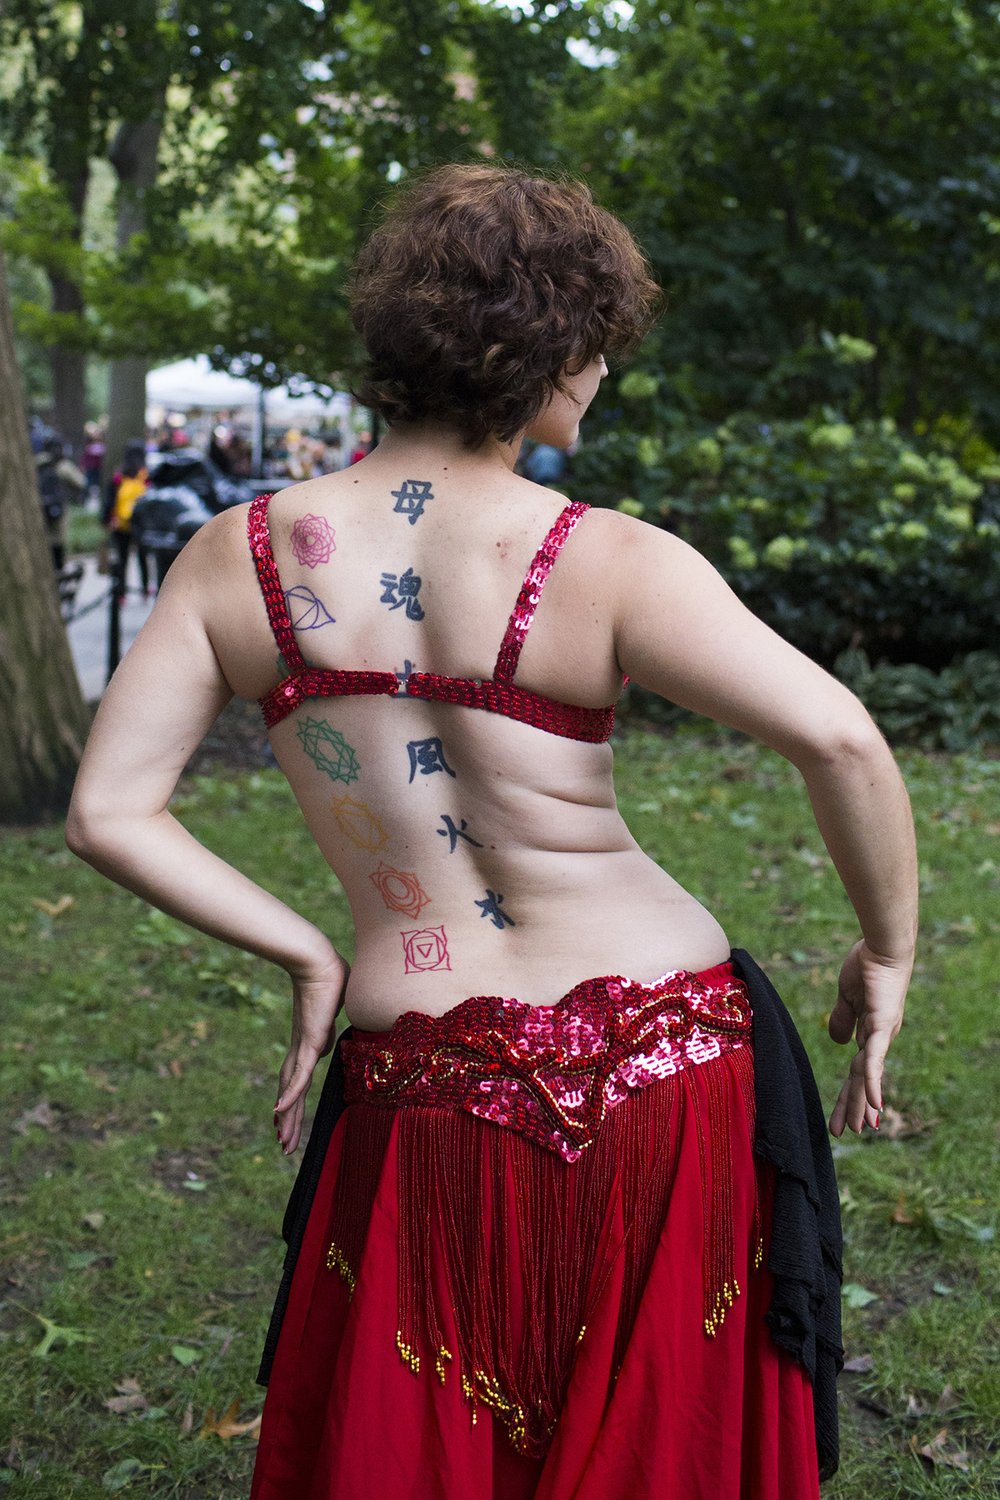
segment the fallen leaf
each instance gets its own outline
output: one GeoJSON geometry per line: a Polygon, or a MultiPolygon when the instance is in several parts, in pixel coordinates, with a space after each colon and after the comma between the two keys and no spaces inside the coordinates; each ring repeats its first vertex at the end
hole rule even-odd
{"type": "Polygon", "coordinates": [[[849,1307],[855,1309],[863,1308],[874,1301],[879,1300],[879,1295],[858,1284],[852,1283],[845,1283],[842,1289],[843,1298],[849,1307]]]}
{"type": "Polygon", "coordinates": [[[188,1346],[176,1344],[171,1347],[172,1357],[180,1364],[185,1367],[189,1367],[200,1359],[201,1355],[199,1351],[188,1346]]]}
{"type": "Polygon", "coordinates": [[[123,1414],[134,1411],[147,1409],[149,1405],[147,1398],[140,1392],[125,1394],[106,1399],[103,1404],[108,1410],[116,1414],[123,1414]]]}
{"type": "Polygon", "coordinates": [[[199,1019],[190,1023],[194,1038],[201,1040],[206,1040],[208,1036],[208,1021],[204,1019],[199,1019]]]}
{"type": "Polygon", "coordinates": [[[242,1403],[237,1399],[232,1402],[220,1418],[216,1419],[213,1407],[208,1409],[199,1434],[200,1439],[215,1434],[225,1441],[237,1436],[251,1435],[255,1440],[259,1439],[262,1414],[242,1423],[236,1420],[242,1403]]]}
{"type": "Polygon", "coordinates": [[[935,1281],[932,1286],[932,1292],[939,1296],[948,1296],[953,1295],[955,1289],[939,1281],[935,1281]]]}
{"type": "Polygon", "coordinates": [[[869,1373],[874,1370],[875,1366],[874,1360],[871,1354],[865,1354],[846,1361],[843,1368],[846,1371],[854,1373],[869,1373]]]}
{"type": "Polygon", "coordinates": [[[26,1111],[13,1122],[12,1129],[17,1133],[25,1135],[30,1125],[38,1125],[47,1130],[51,1129],[57,1122],[57,1116],[46,1099],[42,1099],[38,1104],[31,1109],[26,1111]]]}
{"type": "Polygon", "coordinates": [[[954,1447],[949,1450],[946,1446],[949,1436],[948,1428],[940,1430],[929,1442],[921,1445],[917,1436],[913,1436],[910,1441],[911,1451],[928,1461],[932,1465],[938,1465],[956,1468],[962,1471],[968,1471],[969,1465],[967,1451],[954,1447]]]}
{"type": "Polygon", "coordinates": [[[69,895],[64,894],[54,903],[42,898],[31,898],[31,905],[51,918],[57,918],[63,914],[75,904],[75,898],[69,895]]]}
{"type": "Polygon", "coordinates": [[[193,1428],[193,1403],[189,1402],[186,1407],[179,1428],[179,1432],[181,1436],[186,1436],[190,1434],[193,1428]]]}
{"type": "Polygon", "coordinates": [[[93,1211],[82,1216],[81,1222],[87,1227],[95,1231],[99,1231],[103,1226],[106,1220],[106,1214],[101,1211],[93,1211]]]}
{"type": "Polygon", "coordinates": [[[928,1415],[930,1408],[911,1394],[908,1393],[905,1413],[905,1417],[909,1420],[918,1420],[928,1415]]]}
{"type": "Polygon", "coordinates": [[[941,1415],[952,1410],[959,1405],[959,1399],[955,1394],[950,1384],[946,1384],[939,1397],[934,1410],[941,1415]]]}
{"type": "Polygon", "coordinates": [[[183,1076],[183,1068],[179,1059],[174,1058],[169,1061],[168,1066],[170,1074],[176,1079],[181,1079],[183,1076]]]}

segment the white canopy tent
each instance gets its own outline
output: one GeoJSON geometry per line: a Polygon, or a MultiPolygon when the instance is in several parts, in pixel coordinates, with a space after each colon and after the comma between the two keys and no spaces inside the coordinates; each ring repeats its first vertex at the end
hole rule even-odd
{"type": "Polygon", "coordinates": [[[199,355],[154,370],[146,377],[147,419],[154,426],[165,410],[185,412],[204,411],[252,411],[254,419],[254,450],[256,459],[263,446],[264,424],[301,425],[319,420],[339,424],[346,429],[351,406],[351,396],[337,391],[328,400],[317,394],[293,395],[286,386],[265,390],[251,380],[238,378],[212,368],[206,355],[199,355]]]}

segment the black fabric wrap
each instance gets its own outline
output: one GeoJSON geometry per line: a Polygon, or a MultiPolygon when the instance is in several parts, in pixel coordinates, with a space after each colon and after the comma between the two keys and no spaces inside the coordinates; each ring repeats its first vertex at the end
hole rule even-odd
{"type": "Polygon", "coordinates": [[[810,1063],[792,1019],[770,981],[747,952],[735,948],[731,961],[750,992],[753,1016],[756,1113],[755,1152],[776,1169],[772,1228],[767,1264],[775,1283],[767,1320],[775,1345],[790,1352],[805,1368],[812,1383],[820,1478],[830,1478],[839,1465],[839,1446],[836,1379],[843,1365],[841,1330],[842,1239],[839,1198],[826,1122],[810,1063]]]}
{"type": "MultiPolygon", "coordinates": [[[[748,953],[737,948],[731,955],[735,969],[747,985],[752,1000],[757,1114],[755,1152],[776,1169],[768,1268],[775,1282],[767,1320],[774,1343],[797,1358],[812,1382],[820,1478],[827,1479],[837,1470],[839,1455],[836,1380],[844,1362],[841,1341],[842,1240],[838,1194],[825,1118],[808,1058],[791,1017],[771,983],[748,953]]],[[[283,1272],[256,1381],[267,1385],[297,1260],[330,1138],[344,1106],[340,1041],[351,1032],[347,1029],[338,1041],[330,1061],[308,1141],[283,1219],[282,1234],[287,1246],[283,1272]]]]}

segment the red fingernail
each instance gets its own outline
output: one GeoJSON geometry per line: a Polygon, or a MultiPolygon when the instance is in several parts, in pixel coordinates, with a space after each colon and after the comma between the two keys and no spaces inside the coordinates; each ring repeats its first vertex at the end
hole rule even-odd
{"type": "Polygon", "coordinates": [[[880,1116],[878,1112],[876,1115],[874,1128],[877,1130],[879,1129],[879,1124],[880,1116]]]}

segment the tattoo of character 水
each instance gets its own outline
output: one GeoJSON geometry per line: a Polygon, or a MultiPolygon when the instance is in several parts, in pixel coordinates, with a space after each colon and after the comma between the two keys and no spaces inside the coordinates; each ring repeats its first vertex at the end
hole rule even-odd
{"type": "Polygon", "coordinates": [[[505,897],[487,888],[485,899],[475,901],[475,905],[480,908],[482,917],[488,917],[495,926],[502,931],[505,925],[516,925],[515,921],[501,908],[505,897]]]}

